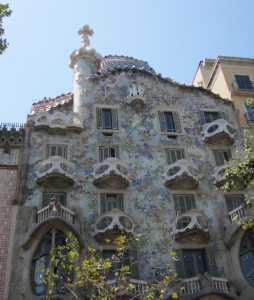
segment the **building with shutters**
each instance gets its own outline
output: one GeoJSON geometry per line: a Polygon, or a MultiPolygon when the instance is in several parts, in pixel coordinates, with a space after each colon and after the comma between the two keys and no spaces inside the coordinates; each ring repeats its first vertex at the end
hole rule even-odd
{"type": "MultiPolygon", "coordinates": [[[[78,30],[82,37],[82,45],[70,55],[70,65],[74,73],[74,92],[51,99],[45,99],[33,104],[25,128],[26,139],[22,164],[25,171],[17,200],[18,204],[13,249],[11,278],[8,299],[45,299],[49,289],[40,276],[40,266],[49,266],[49,255],[52,244],[63,245],[68,232],[73,232],[83,250],[89,245],[100,251],[103,257],[111,257],[116,251],[114,244],[105,244],[105,239],[113,240],[117,235],[140,236],[139,240],[128,245],[124,258],[131,266],[130,280],[135,286],[135,290],[129,298],[135,297],[135,293],[144,291],[147,284],[160,281],[160,274],[167,274],[173,270],[177,272],[180,284],[184,287],[179,299],[232,299],[252,299],[254,281],[253,232],[243,232],[234,219],[235,213],[241,218],[252,217],[252,210],[244,205],[244,188],[239,178],[235,178],[239,186],[233,193],[223,193],[220,189],[223,182],[223,171],[228,161],[242,145],[242,136],[235,110],[231,101],[222,98],[205,89],[181,84],[160,76],[146,62],[129,57],[119,56],[109,56],[103,57],[90,47],[89,38],[92,32],[87,25],[78,30]],[[170,251],[176,251],[178,260],[172,260],[170,251]]],[[[55,284],[55,299],[70,299],[70,295],[62,294],[55,284]]]]}
{"type": "Polygon", "coordinates": [[[243,129],[252,128],[254,123],[254,107],[252,99],[254,99],[254,58],[246,58],[222,56],[219,56],[215,59],[206,59],[200,62],[193,80],[193,85],[196,86],[211,90],[213,93],[218,94],[223,98],[232,100],[234,102],[235,108],[238,114],[240,125],[243,129]]]}

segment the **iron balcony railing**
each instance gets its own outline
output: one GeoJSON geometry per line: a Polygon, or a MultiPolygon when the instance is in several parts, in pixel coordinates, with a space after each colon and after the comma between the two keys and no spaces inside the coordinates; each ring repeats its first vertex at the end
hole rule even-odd
{"type": "Polygon", "coordinates": [[[244,81],[233,81],[232,85],[234,89],[235,93],[254,93],[254,81],[246,81],[242,80],[244,81]]]}

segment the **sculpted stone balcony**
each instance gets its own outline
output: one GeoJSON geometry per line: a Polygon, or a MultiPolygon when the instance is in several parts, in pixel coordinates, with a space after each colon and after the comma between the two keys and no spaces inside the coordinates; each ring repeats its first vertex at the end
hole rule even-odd
{"type": "Polygon", "coordinates": [[[146,99],[144,93],[144,88],[141,84],[135,83],[134,83],[130,86],[129,91],[128,102],[132,108],[137,110],[143,108],[146,102],[146,99]]]}
{"type": "Polygon", "coordinates": [[[110,188],[119,189],[126,188],[129,184],[129,178],[128,180],[129,171],[119,159],[113,157],[109,158],[108,158],[102,162],[99,163],[94,166],[94,171],[92,174],[94,179],[93,182],[94,185],[99,188],[110,188]]]}
{"type": "Polygon", "coordinates": [[[69,187],[73,186],[74,182],[73,175],[73,164],[72,164],[63,158],[59,156],[53,156],[45,160],[38,164],[37,178],[36,181],[39,186],[49,187],[53,188],[60,187],[69,187]]]}
{"type": "Polygon", "coordinates": [[[193,244],[202,243],[206,243],[208,242],[210,238],[209,225],[209,221],[207,217],[197,209],[192,209],[180,215],[179,215],[176,220],[175,237],[176,240],[182,243],[193,244]]]}
{"type": "Polygon", "coordinates": [[[233,144],[234,142],[234,133],[233,126],[228,123],[225,119],[219,119],[212,122],[204,124],[203,127],[202,134],[203,136],[203,140],[207,143],[211,145],[218,145],[229,146],[233,144]]]}
{"type": "Polygon", "coordinates": [[[95,224],[94,231],[94,237],[100,242],[105,242],[105,239],[109,239],[110,241],[114,241],[118,236],[123,235],[129,237],[133,235],[134,231],[134,224],[131,218],[125,213],[119,209],[112,209],[112,210],[101,215],[98,219],[95,224]]]}
{"type": "Polygon", "coordinates": [[[164,185],[169,188],[172,189],[195,189],[197,188],[199,183],[198,182],[197,174],[198,172],[196,166],[195,166],[188,161],[184,159],[181,159],[172,164],[166,166],[166,169],[162,176],[163,176],[164,180],[164,185]]]}
{"type": "Polygon", "coordinates": [[[229,294],[229,283],[227,279],[220,277],[214,277],[207,275],[203,275],[199,274],[198,276],[189,278],[183,279],[184,283],[184,287],[183,294],[186,295],[193,295],[194,297],[190,299],[196,299],[196,298],[195,294],[198,293],[200,297],[201,295],[203,296],[211,294],[216,296],[208,299],[223,299],[225,298],[219,297],[221,298],[217,298],[217,293],[221,294],[221,295],[225,294],[229,294]]]}
{"type": "Polygon", "coordinates": [[[44,130],[51,134],[65,134],[69,132],[79,133],[82,132],[83,128],[82,123],[78,114],[74,112],[72,112],[67,115],[63,113],[59,112],[55,112],[51,114],[48,112],[43,112],[29,117],[28,122],[27,122],[29,126],[33,126],[37,130],[44,130]]]}
{"type": "MultiPolygon", "coordinates": [[[[214,172],[212,175],[212,176],[214,179],[213,184],[218,188],[222,188],[225,182],[224,175],[225,170],[229,167],[231,166],[227,164],[224,165],[220,166],[214,168],[214,172]]],[[[235,177],[234,180],[236,182],[236,186],[235,190],[240,190],[246,188],[246,186],[241,180],[239,177],[235,177]]]]}

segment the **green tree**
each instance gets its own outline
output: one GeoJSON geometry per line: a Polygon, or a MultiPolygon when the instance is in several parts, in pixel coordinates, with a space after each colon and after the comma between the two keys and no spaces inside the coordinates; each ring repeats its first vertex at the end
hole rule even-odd
{"type": "Polygon", "coordinates": [[[10,16],[12,12],[9,8],[9,4],[0,4],[0,54],[2,54],[6,49],[8,47],[8,43],[6,39],[1,37],[3,36],[5,31],[3,27],[3,19],[4,17],[8,17],[10,16]]]}
{"type": "MultiPolygon", "coordinates": [[[[65,246],[52,247],[51,258],[51,266],[45,270],[41,269],[40,271],[48,287],[48,294],[46,299],[54,299],[54,294],[64,293],[69,295],[70,299],[110,300],[123,299],[140,299],[144,300],[165,299],[178,299],[178,294],[177,289],[179,290],[182,284],[176,281],[176,274],[172,271],[169,276],[161,274],[161,282],[154,284],[150,284],[145,287],[142,292],[135,292],[135,284],[129,278],[131,266],[124,261],[124,254],[126,250],[126,244],[130,241],[124,236],[120,236],[114,243],[116,247],[116,254],[110,258],[104,258],[99,256],[97,251],[90,247],[87,248],[84,255],[80,254],[78,243],[77,239],[69,235],[65,246]],[[110,274],[114,276],[109,280],[108,274],[110,274]],[[113,268],[113,274],[112,273],[112,268],[114,264],[118,268],[113,268]]],[[[172,252],[171,255],[175,260],[176,254],[172,252]]],[[[110,244],[110,241],[105,242],[110,244]]]]}

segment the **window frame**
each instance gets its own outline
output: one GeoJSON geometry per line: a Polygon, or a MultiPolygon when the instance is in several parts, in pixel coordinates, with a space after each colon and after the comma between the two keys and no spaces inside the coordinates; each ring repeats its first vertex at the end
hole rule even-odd
{"type": "Polygon", "coordinates": [[[97,154],[98,152],[98,161],[101,162],[108,158],[113,157],[120,159],[120,149],[119,145],[111,145],[106,144],[108,145],[98,145],[97,154]],[[107,150],[109,154],[112,150],[113,148],[114,150],[116,155],[114,156],[109,155],[107,156],[106,154],[107,150]]]}
{"type": "MultiPolygon", "coordinates": [[[[117,208],[123,211],[124,211],[124,195],[121,193],[112,193],[108,192],[110,193],[101,193],[100,196],[100,208],[101,214],[106,213],[110,211],[115,208],[117,208]],[[114,207],[111,203],[112,207],[109,211],[108,206],[110,204],[106,202],[109,202],[109,198],[112,197],[113,199],[113,195],[114,196],[117,203],[117,206],[114,207]]],[[[113,201],[110,202],[113,203],[113,201]]]]}
{"type": "Polygon", "coordinates": [[[208,124],[215,121],[219,119],[222,119],[227,120],[226,115],[224,111],[220,111],[212,109],[208,110],[201,110],[199,113],[200,117],[200,121],[202,125],[207,124],[208,124]],[[211,113],[209,114],[217,113],[218,115],[218,117],[217,118],[213,118],[213,120],[211,120],[207,121],[206,114],[207,113],[211,113]]]}
{"type": "Polygon", "coordinates": [[[66,192],[56,191],[44,191],[42,195],[42,203],[41,207],[43,208],[49,205],[50,199],[52,197],[56,196],[56,197],[60,204],[64,206],[65,207],[67,207],[67,194],[66,192]],[[64,196],[63,202],[61,199],[60,200],[58,196],[64,196]],[[48,200],[46,199],[45,201],[45,197],[49,197],[48,198],[48,200]],[[45,202],[47,202],[49,203],[45,205],[45,202]],[[47,193],[47,196],[46,195],[47,193]]]}
{"type": "Polygon", "coordinates": [[[182,192],[184,193],[174,193],[173,196],[173,201],[176,215],[184,213],[192,209],[196,209],[197,207],[196,195],[193,193],[186,193],[182,192]],[[191,196],[191,205],[188,205],[187,200],[186,198],[183,198],[184,203],[176,203],[180,201],[176,198],[181,196],[191,196]],[[183,205],[185,209],[182,209],[183,205]]]}
{"type": "Polygon", "coordinates": [[[46,159],[47,159],[55,155],[57,155],[67,160],[68,155],[67,154],[67,149],[68,151],[67,145],[63,144],[58,144],[50,143],[46,145],[46,159]],[[59,150],[59,149],[54,152],[57,152],[58,154],[50,155],[48,154],[52,151],[50,151],[52,147],[56,147],[59,148],[61,147],[64,151],[63,150],[64,154],[65,155],[59,155],[59,150]]]}
{"type": "Polygon", "coordinates": [[[225,204],[226,202],[226,207],[228,211],[229,212],[230,212],[237,208],[241,205],[244,204],[245,196],[244,194],[230,193],[228,194],[224,194],[225,204]],[[231,197],[231,199],[228,198],[231,197]]]}
{"type": "Polygon", "coordinates": [[[166,161],[168,165],[172,164],[177,161],[181,159],[186,159],[185,150],[186,149],[180,148],[165,148],[166,156],[166,161]],[[175,159],[171,156],[175,156],[176,160],[173,160],[175,159]],[[174,154],[170,152],[175,152],[174,154]],[[180,157],[182,158],[177,158],[180,157]]]}
{"type": "Polygon", "coordinates": [[[174,110],[164,109],[162,108],[157,110],[158,116],[158,120],[160,131],[161,134],[172,135],[179,135],[183,134],[183,127],[181,121],[181,115],[179,111],[178,110],[174,110]],[[165,114],[171,114],[171,118],[170,122],[172,122],[174,128],[173,129],[167,128],[167,121],[165,117],[165,114]]]}
{"type": "Polygon", "coordinates": [[[253,87],[252,81],[250,75],[242,74],[234,74],[234,79],[236,83],[239,90],[246,90],[246,91],[250,90],[254,90],[254,85],[253,87]],[[242,79],[239,78],[242,77],[242,79]],[[245,76],[245,80],[244,78],[245,76]]]}
{"type": "Polygon", "coordinates": [[[221,166],[228,162],[229,162],[232,157],[232,154],[231,149],[213,149],[213,155],[216,166],[221,166]],[[226,152],[229,158],[228,161],[226,158],[225,160],[225,155],[224,155],[226,152]],[[223,163],[222,161],[222,154],[223,156],[223,163]],[[221,157],[219,157],[220,155],[221,157]]]}
{"type": "Polygon", "coordinates": [[[95,128],[97,131],[106,132],[104,133],[110,132],[108,133],[114,132],[118,132],[119,130],[119,123],[120,125],[119,118],[119,111],[118,107],[113,105],[111,106],[102,105],[100,106],[96,106],[95,109],[95,128]],[[111,126],[107,128],[104,123],[105,123],[105,113],[110,111],[110,120],[111,126]]]}

